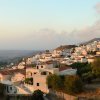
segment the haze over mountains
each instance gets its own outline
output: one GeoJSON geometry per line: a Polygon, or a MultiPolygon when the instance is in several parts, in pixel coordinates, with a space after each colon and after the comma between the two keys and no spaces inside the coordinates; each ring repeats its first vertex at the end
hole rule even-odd
{"type": "Polygon", "coordinates": [[[91,43],[95,41],[100,41],[100,38],[96,38],[92,39],[88,41],[82,43],[80,44],[85,45],[91,43]]]}
{"type": "MultiPolygon", "coordinates": [[[[0,50],[0,61],[5,61],[9,59],[12,59],[20,57],[30,56],[35,55],[35,54],[40,52],[41,50],[40,51],[28,50],[0,50]]],[[[85,45],[94,41],[100,41],[100,38],[95,38],[86,42],[80,44],[84,44],[85,45]]],[[[71,46],[71,47],[74,46],[75,48],[75,45],[66,45],[64,46],[68,48],[71,46]]],[[[55,46],[55,48],[56,48],[56,47],[55,46]]]]}
{"type": "Polygon", "coordinates": [[[12,59],[21,57],[30,56],[35,54],[39,52],[40,51],[27,50],[0,50],[0,61],[7,61],[8,59],[12,59]]]}

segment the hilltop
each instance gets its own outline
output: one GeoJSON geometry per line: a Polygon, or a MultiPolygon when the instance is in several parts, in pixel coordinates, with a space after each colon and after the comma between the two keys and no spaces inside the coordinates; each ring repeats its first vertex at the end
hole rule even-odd
{"type": "Polygon", "coordinates": [[[86,42],[81,43],[80,45],[86,45],[91,43],[95,41],[100,41],[100,38],[96,38],[92,39],[86,42]]]}
{"type": "Polygon", "coordinates": [[[54,50],[64,50],[74,48],[77,46],[75,45],[62,45],[58,47],[54,50]]]}

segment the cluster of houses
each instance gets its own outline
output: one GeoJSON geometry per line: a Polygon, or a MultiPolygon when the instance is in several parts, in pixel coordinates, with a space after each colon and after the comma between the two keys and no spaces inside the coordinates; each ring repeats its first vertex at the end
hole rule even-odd
{"type": "Polygon", "coordinates": [[[87,45],[81,46],[73,46],[72,48],[72,45],[66,48],[66,46],[61,46],[56,49],[52,51],[46,50],[45,52],[38,54],[37,54],[33,56],[28,58],[24,58],[22,62],[21,62],[17,65],[12,65],[14,66],[10,68],[6,68],[2,70],[0,70],[0,82],[6,86],[5,89],[5,93],[8,94],[32,94],[34,91],[39,89],[40,90],[46,93],[49,93],[49,89],[47,84],[46,83],[47,76],[52,74],[63,75],[75,75],[77,71],[77,69],[73,69],[69,66],[72,64],[76,62],[80,62],[82,63],[89,62],[89,63],[93,62],[95,57],[98,56],[100,56],[100,41],[94,41],[94,42],[87,45]]]}

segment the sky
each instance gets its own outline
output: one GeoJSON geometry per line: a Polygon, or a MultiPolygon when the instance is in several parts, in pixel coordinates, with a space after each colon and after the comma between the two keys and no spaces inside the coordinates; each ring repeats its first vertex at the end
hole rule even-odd
{"type": "Polygon", "coordinates": [[[7,50],[33,50],[48,49],[52,49],[60,45],[71,44],[76,44],[81,42],[91,40],[89,39],[100,37],[100,0],[0,0],[0,49],[7,50]]]}

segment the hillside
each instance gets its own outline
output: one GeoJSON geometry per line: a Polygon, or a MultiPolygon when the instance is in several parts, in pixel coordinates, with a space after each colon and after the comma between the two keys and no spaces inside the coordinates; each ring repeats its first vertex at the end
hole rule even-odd
{"type": "Polygon", "coordinates": [[[80,45],[86,45],[95,41],[100,41],[100,38],[95,38],[86,42],[81,43],[80,45]]]}
{"type": "Polygon", "coordinates": [[[54,50],[62,50],[74,48],[77,46],[75,45],[62,45],[58,47],[54,50]]]}
{"type": "Polygon", "coordinates": [[[41,51],[27,50],[0,50],[0,64],[3,65],[8,64],[13,62],[14,63],[18,62],[19,61],[24,57],[26,57],[34,55],[40,52],[41,51]]]}

